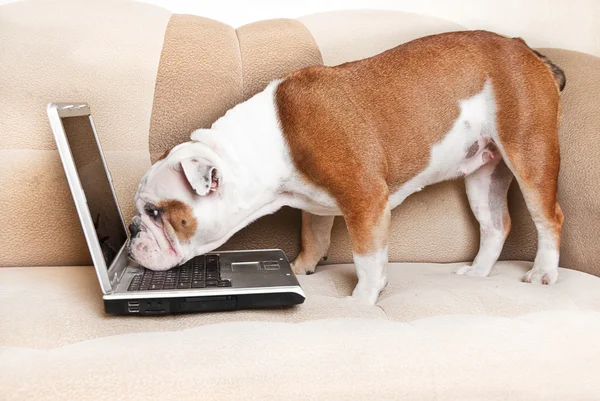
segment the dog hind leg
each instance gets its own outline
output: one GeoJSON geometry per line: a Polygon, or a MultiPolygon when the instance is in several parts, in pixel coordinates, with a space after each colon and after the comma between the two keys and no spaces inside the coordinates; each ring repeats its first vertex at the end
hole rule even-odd
{"type": "Polygon", "coordinates": [[[560,155],[558,135],[558,125],[560,110],[558,93],[553,82],[541,81],[544,75],[540,74],[540,82],[528,86],[529,94],[519,103],[514,102],[514,97],[506,97],[506,94],[498,94],[499,104],[497,124],[498,129],[496,142],[506,163],[516,178],[536,228],[538,236],[538,247],[533,267],[524,277],[522,281],[543,284],[554,284],[558,276],[560,237],[563,221],[563,215],[557,201],[558,178],[560,166],[560,155]],[[514,115],[520,115],[519,119],[515,120],[514,115]]]}
{"type": "Polygon", "coordinates": [[[511,222],[507,204],[507,191],[514,176],[503,161],[497,159],[495,162],[485,165],[472,174],[465,178],[467,196],[472,210],[480,225],[480,246],[479,251],[472,265],[462,266],[455,270],[455,274],[474,276],[488,276],[499,256],[511,226],[511,222]]]}

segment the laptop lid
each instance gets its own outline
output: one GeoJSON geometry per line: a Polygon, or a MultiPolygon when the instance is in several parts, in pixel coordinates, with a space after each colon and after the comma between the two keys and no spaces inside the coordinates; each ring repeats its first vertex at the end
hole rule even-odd
{"type": "Polygon", "coordinates": [[[112,183],[95,129],[89,106],[84,103],[51,103],[46,107],[57,146],[81,223],[86,240],[103,293],[111,293],[121,272],[125,267],[127,260],[125,250],[128,237],[112,183]]]}

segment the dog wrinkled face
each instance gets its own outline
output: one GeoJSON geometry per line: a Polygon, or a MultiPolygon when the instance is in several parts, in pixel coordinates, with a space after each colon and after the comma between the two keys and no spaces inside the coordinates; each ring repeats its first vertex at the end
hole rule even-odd
{"type": "Polygon", "coordinates": [[[226,210],[219,186],[221,179],[220,171],[215,162],[218,157],[206,152],[206,148],[193,142],[189,142],[176,147],[163,159],[155,163],[142,179],[134,199],[138,213],[132,220],[130,225],[131,239],[129,246],[129,256],[143,266],[153,270],[166,270],[182,263],[198,254],[208,252],[222,244],[218,240],[223,237],[222,226],[218,223],[225,220],[226,210]]]}

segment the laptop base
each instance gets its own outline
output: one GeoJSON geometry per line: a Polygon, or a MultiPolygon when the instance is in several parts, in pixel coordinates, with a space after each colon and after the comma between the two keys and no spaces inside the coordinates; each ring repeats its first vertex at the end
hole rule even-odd
{"type": "Polygon", "coordinates": [[[163,298],[152,298],[104,300],[105,312],[109,314],[124,315],[157,315],[200,312],[227,311],[242,309],[267,308],[287,308],[304,302],[305,297],[295,292],[274,293],[202,296],[163,298]]]}

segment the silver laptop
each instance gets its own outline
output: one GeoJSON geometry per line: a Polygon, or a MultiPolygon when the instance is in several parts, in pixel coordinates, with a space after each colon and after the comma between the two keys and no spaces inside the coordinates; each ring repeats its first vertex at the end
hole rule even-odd
{"type": "Polygon", "coordinates": [[[114,314],[133,314],[144,315],[275,307],[283,307],[304,303],[305,296],[283,251],[278,249],[266,250],[215,252],[193,258],[182,265],[166,271],[157,272],[146,269],[127,258],[128,235],[93,122],[89,106],[84,103],[52,103],[47,106],[47,111],[58,149],[102,291],[106,313],[114,314]]]}

